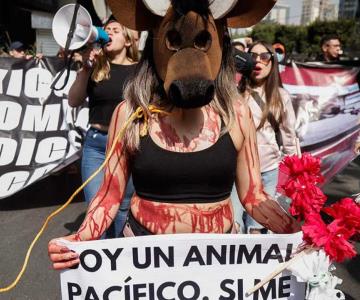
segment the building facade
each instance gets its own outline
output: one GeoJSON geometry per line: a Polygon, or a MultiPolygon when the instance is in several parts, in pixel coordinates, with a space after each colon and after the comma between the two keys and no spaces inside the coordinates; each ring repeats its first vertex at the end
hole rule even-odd
{"type": "Polygon", "coordinates": [[[290,5],[276,4],[264,19],[266,21],[268,21],[278,23],[284,25],[289,24],[290,9],[290,5]]]}
{"type": "Polygon", "coordinates": [[[316,20],[336,20],[338,17],[338,10],[336,5],[334,4],[329,0],[303,0],[302,13],[301,20],[301,24],[305,25],[315,21],[316,20]]]}
{"type": "Polygon", "coordinates": [[[360,0],[340,0],[339,5],[339,18],[352,19],[357,18],[355,19],[359,19],[360,17],[360,0]]]}

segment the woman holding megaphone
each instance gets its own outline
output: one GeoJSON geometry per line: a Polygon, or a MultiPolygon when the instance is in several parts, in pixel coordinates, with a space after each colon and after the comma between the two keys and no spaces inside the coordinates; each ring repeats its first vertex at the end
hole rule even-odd
{"type": "MultiPolygon", "coordinates": [[[[108,134],[109,123],[113,112],[115,108],[123,99],[123,88],[134,72],[138,56],[136,41],[137,32],[132,31],[113,19],[111,19],[105,24],[104,29],[109,36],[110,41],[100,49],[89,47],[83,54],[83,67],[78,71],[77,76],[69,92],[69,106],[76,107],[82,105],[87,97],[89,101],[89,121],[90,127],[86,134],[81,165],[82,180],[84,181],[93,173],[97,170],[104,160],[108,134]]],[[[107,232],[105,236],[107,238],[118,237],[124,225],[127,213],[127,209],[130,198],[133,191],[132,182],[127,187],[127,196],[112,226],[107,232]]],[[[85,201],[89,203],[93,199],[99,188],[104,174],[101,171],[84,189],[85,201]]]]}

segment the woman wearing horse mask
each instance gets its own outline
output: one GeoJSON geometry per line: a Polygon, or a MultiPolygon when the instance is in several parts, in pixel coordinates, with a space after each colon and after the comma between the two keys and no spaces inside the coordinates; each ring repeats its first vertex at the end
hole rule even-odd
{"type": "MultiPolygon", "coordinates": [[[[105,169],[104,181],[99,191],[91,203],[84,221],[77,233],[65,238],[71,241],[97,240],[110,224],[123,198],[128,177],[132,174],[135,190],[130,209],[127,229],[136,235],[188,233],[233,233],[233,210],[230,197],[232,186],[235,180],[240,200],[250,215],[273,232],[288,233],[301,230],[299,224],[263,191],[260,173],[256,142],[256,132],[249,107],[239,97],[235,84],[230,39],[225,27],[247,27],[259,21],[275,3],[269,0],[249,1],[172,1],[169,6],[168,1],[122,1],[110,0],[109,4],[113,13],[117,19],[131,29],[150,31],[142,57],[138,65],[134,80],[126,86],[125,102],[118,106],[113,115],[110,127],[108,149],[115,142],[115,149],[105,169]],[[127,124],[124,137],[120,140],[115,139],[116,135],[127,124]],[[129,124],[127,120],[135,112],[139,118],[129,124]]],[[[79,262],[78,256],[54,240],[49,243],[49,255],[55,269],[69,268],[79,262]]]]}

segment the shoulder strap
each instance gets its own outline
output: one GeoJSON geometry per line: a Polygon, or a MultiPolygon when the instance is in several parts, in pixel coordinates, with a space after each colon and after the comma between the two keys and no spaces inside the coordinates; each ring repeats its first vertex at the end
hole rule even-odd
{"type": "Polygon", "coordinates": [[[258,105],[262,111],[264,110],[265,106],[265,104],[258,93],[259,92],[257,92],[253,90],[251,91],[251,95],[258,105]]]}

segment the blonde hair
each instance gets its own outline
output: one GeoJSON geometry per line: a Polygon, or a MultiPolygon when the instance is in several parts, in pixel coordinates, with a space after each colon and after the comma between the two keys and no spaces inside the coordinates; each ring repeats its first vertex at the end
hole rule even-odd
{"type": "MultiPolygon", "coordinates": [[[[91,76],[91,79],[96,82],[100,82],[101,81],[110,79],[110,64],[107,56],[103,49],[101,49],[95,66],[91,76]]],[[[128,47],[126,47],[126,56],[130,61],[134,62],[138,62],[139,56],[138,50],[134,36],[133,31],[126,27],[121,24],[123,34],[126,42],[132,44],[128,47]]],[[[105,28],[110,22],[109,22],[103,27],[105,28]]],[[[116,22],[115,20],[111,22],[116,22]]]]}

